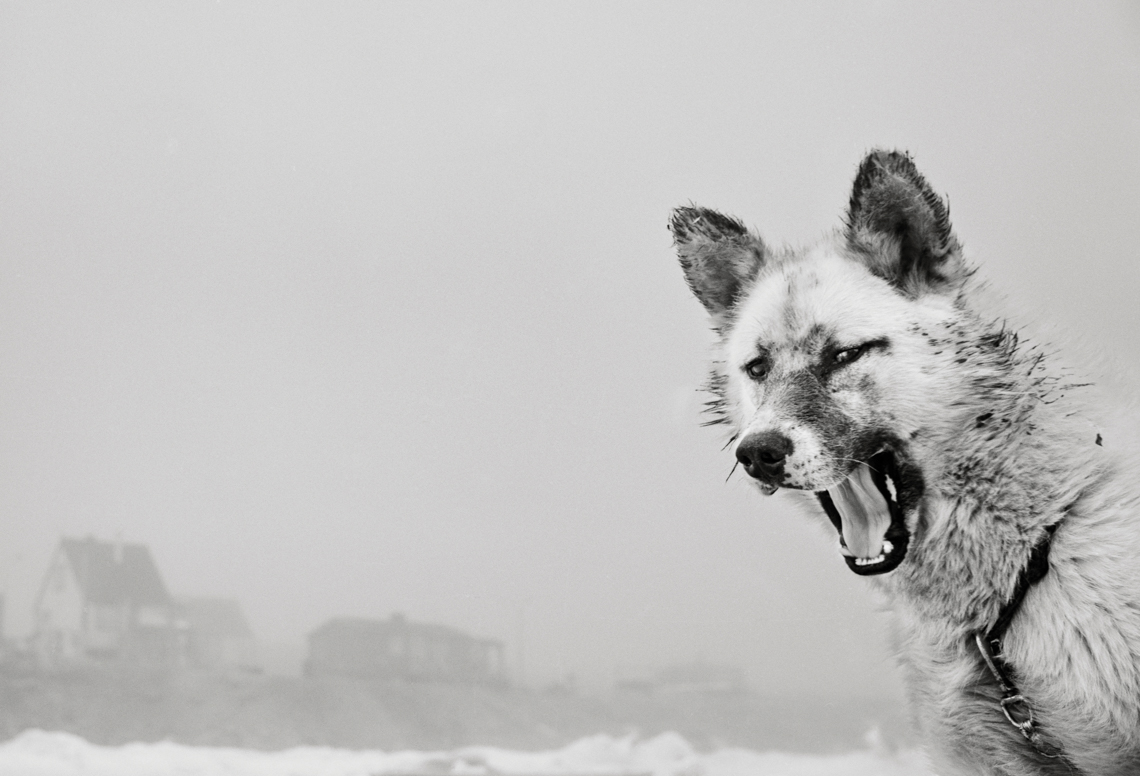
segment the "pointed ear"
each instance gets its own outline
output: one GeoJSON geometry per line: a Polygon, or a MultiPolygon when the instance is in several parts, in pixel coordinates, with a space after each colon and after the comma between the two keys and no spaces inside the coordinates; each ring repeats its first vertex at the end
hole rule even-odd
{"type": "Polygon", "coordinates": [[[736,219],[705,208],[682,207],[674,210],[670,225],[679,259],[688,285],[719,327],[724,323],[739,297],[758,272],[765,259],[765,248],[760,238],[747,230],[741,222],[736,219]]]}
{"type": "Polygon", "coordinates": [[[926,292],[944,292],[955,286],[966,274],[959,243],[952,233],[947,205],[933,191],[906,154],[876,150],[863,159],[855,179],[847,216],[846,238],[849,248],[865,262],[871,271],[889,281],[905,294],[914,298],[926,292]]]}

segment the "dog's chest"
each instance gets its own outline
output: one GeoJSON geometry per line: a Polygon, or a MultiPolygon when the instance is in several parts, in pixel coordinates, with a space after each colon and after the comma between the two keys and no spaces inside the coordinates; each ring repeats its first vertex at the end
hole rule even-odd
{"type": "Polygon", "coordinates": [[[1011,675],[1032,714],[1045,746],[1036,748],[1005,716],[1001,703],[1002,692],[967,633],[933,619],[896,599],[893,606],[896,644],[915,720],[936,761],[946,763],[945,772],[1037,776],[1051,774],[1111,776],[1140,773],[1140,719],[1137,715],[1137,697],[1125,690],[1129,683],[1124,677],[1105,678],[1103,661],[1112,649],[1108,642],[1090,643],[1087,638],[1097,639],[1094,628],[1072,627],[1064,622],[1056,579],[1031,594],[1007,634],[1005,654],[1011,675]]]}

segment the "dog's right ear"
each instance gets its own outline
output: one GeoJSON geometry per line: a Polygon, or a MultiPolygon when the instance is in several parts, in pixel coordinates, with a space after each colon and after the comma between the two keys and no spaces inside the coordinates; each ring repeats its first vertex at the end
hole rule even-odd
{"type": "Polygon", "coordinates": [[[760,238],[747,230],[740,221],[712,210],[696,207],[681,207],[674,210],[670,225],[679,259],[687,282],[694,294],[707,310],[718,327],[725,323],[736,302],[746,287],[756,276],[765,258],[765,248],[760,238]]]}

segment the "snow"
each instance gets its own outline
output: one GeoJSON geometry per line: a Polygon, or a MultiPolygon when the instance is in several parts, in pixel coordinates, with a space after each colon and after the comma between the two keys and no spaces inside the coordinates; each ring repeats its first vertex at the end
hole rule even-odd
{"type": "Polygon", "coordinates": [[[306,747],[270,752],[218,747],[200,747],[166,742],[100,746],[68,733],[29,730],[0,745],[0,776],[504,776],[928,776],[929,771],[920,754],[913,751],[890,753],[873,744],[868,750],[839,755],[810,755],[726,749],[700,754],[681,736],[669,732],[647,740],[600,735],[582,739],[556,751],[524,752],[477,746],[446,752],[393,752],[306,747]]]}

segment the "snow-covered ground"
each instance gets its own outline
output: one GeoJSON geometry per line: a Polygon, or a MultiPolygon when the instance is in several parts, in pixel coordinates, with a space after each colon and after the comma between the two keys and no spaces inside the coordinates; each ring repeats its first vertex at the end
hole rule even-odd
{"type": "Polygon", "coordinates": [[[74,735],[32,730],[0,745],[0,776],[377,776],[781,776],[928,776],[929,772],[917,751],[890,753],[872,745],[865,751],[830,756],[756,752],[742,749],[724,749],[706,754],[697,753],[685,739],[673,733],[646,740],[600,735],[582,739],[562,749],[543,752],[523,752],[484,747],[470,747],[449,752],[391,752],[305,747],[273,752],[164,743],[136,743],[119,746],[96,746],[74,735]]]}

